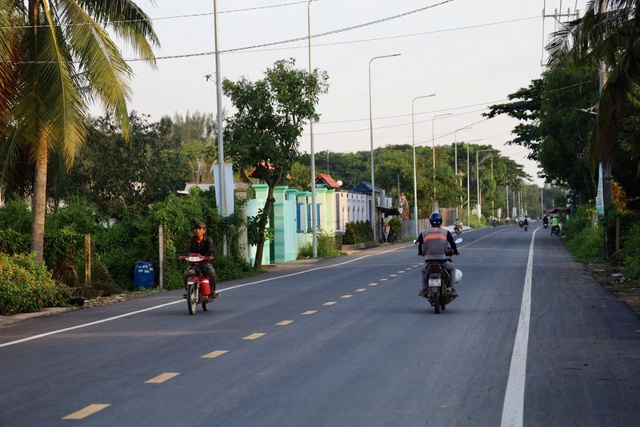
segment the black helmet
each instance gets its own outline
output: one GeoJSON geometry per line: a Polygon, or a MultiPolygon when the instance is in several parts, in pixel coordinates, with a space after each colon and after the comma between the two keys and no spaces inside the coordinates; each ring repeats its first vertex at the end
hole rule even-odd
{"type": "Polygon", "coordinates": [[[442,217],[440,213],[436,212],[435,212],[430,215],[429,220],[432,226],[440,226],[442,223],[442,217]]]}

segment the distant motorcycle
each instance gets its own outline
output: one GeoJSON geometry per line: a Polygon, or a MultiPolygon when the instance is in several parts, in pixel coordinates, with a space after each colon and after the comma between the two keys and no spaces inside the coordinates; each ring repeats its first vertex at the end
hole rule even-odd
{"type": "Polygon", "coordinates": [[[456,235],[460,235],[462,232],[462,224],[456,224],[454,227],[454,231],[456,235]]]}

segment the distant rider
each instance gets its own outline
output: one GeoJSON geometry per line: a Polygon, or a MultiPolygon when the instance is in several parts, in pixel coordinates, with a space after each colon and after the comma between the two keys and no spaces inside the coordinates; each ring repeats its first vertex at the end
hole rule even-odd
{"type": "Polygon", "coordinates": [[[453,263],[447,259],[445,251],[450,246],[455,255],[459,255],[458,249],[451,233],[446,229],[441,228],[442,222],[442,216],[437,212],[433,212],[429,218],[432,228],[423,230],[417,238],[418,250],[418,254],[424,257],[425,263],[421,266],[422,288],[418,295],[422,297],[426,297],[428,293],[428,283],[425,272],[427,264],[435,261],[442,264],[449,273],[449,283],[448,285],[451,289],[452,297],[456,297],[457,293],[455,287],[455,269],[453,263]]]}
{"type": "MultiPolygon", "coordinates": [[[[215,248],[212,239],[205,235],[206,231],[206,225],[202,222],[197,222],[194,229],[195,235],[188,240],[181,256],[177,260],[184,261],[186,257],[193,253],[208,257],[206,261],[201,261],[198,265],[203,274],[208,276],[210,283],[212,295],[215,298],[219,296],[219,293],[215,292],[216,284],[216,273],[211,263],[214,259],[215,253],[215,248]]],[[[186,287],[187,280],[193,273],[191,268],[187,268],[183,274],[183,279],[186,287]]]]}
{"type": "Polygon", "coordinates": [[[458,233],[462,231],[462,223],[459,218],[456,218],[456,220],[454,224],[454,228],[457,233],[458,231],[458,233]]]}
{"type": "Polygon", "coordinates": [[[552,227],[551,228],[551,234],[552,236],[554,234],[554,230],[558,235],[559,233],[559,221],[557,216],[555,215],[553,215],[551,222],[552,227]]]}

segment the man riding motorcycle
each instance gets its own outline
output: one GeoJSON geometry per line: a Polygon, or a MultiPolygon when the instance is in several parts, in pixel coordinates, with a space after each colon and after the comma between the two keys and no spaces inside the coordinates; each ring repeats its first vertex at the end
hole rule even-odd
{"type": "MultiPolygon", "coordinates": [[[[202,222],[197,222],[194,229],[194,235],[187,242],[181,256],[178,257],[178,260],[183,261],[189,254],[196,253],[202,256],[206,256],[207,260],[200,262],[198,266],[202,273],[209,277],[213,297],[216,298],[221,294],[215,292],[216,284],[216,273],[211,263],[215,255],[215,248],[212,239],[205,235],[206,231],[206,225],[202,222]]],[[[187,268],[183,274],[183,280],[186,286],[188,278],[194,274],[191,268],[187,268]]],[[[187,298],[186,293],[182,297],[187,298]]]]}
{"type": "Polygon", "coordinates": [[[449,281],[448,285],[451,289],[451,293],[452,297],[457,297],[457,293],[455,289],[455,269],[453,263],[447,259],[445,251],[450,246],[455,255],[459,255],[458,249],[451,233],[446,229],[441,228],[442,222],[442,216],[437,212],[433,212],[429,218],[432,228],[423,230],[418,237],[416,242],[418,245],[418,254],[424,257],[425,262],[421,268],[422,289],[418,295],[425,298],[428,294],[428,283],[425,272],[427,264],[433,262],[442,263],[449,274],[449,281]]]}
{"type": "Polygon", "coordinates": [[[460,234],[462,231],[462,223],[459,218],[456,218],[456,220],[454,224],[454,231],[458,234],[460,234]]]}

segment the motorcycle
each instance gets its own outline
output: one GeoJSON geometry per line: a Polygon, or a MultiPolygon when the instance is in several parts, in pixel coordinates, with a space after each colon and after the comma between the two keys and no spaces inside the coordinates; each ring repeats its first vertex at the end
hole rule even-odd
{"type": "Polygon", "coordinates": [[[462,224],[456,224],[454,227],[454,232],[457,234],[455,235],[460,235],[462,232],[462,224]]]}
{"type": "Polygon", "coordinates": [[[551,235],[559,235],[560,227],[559,225],[556,225],[551,227],[551,235]]]}
{"type": "Polygon", "coordinates": [[[206,275],[205,276],[197,265],[201,262],[207,260],[207,257],[199,254],[191,254],[183,259],[191,265],[190,270],[191,274],[187,280],[186,289],[186,297],[189,313],[194,316],[198,304],[201,304],[204,311],[208,311],[208,304],[217,296],[212,292],[209,279],[206,275]]]}
{"type": "Polygon", "coordinates": [[[546,222],[544,223],[543,224],[543,228],[546,229],[548,228],[548,223],[546,222]]]}
{"type": "Polygon", "coordinates": [[[524,230],[527,231],[528,229],[528,222],[525,222],[523,225],[524,230]]]}
{"type": "MultiPolygon", "coordinates": [[[[428,292],[426,297],[434,308],[435,313],[438,314],[445,309],[447,304],[451,303],[455,297],[452,296],[451,288],[448,287],[449,279],[449,273],[441,262],[432,262],[424,261],[427,263],[424,274],[427,275],[428,292]]],[[[456,269],[454,279],[456,284],[462,279],[462,272],[456,269]]],[[[450,247],[446,252],[447,260],[451,262],[451,257],[454,253],[450,247]]],[[[464,239],[460,238],[455,241],[458,245],[464,239]]]]}

